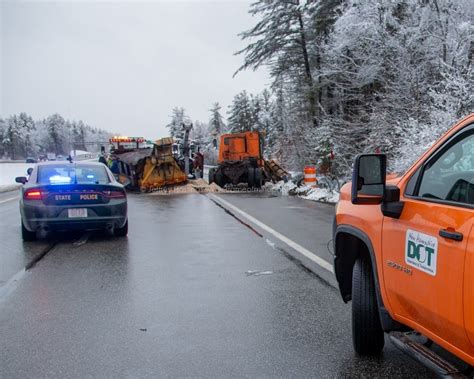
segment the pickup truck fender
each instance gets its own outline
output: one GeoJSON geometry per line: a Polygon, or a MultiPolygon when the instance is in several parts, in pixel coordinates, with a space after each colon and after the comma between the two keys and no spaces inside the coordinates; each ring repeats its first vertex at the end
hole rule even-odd
{"type": "Polygon", "coordinates": [[[368,236],[361,230],[351,225],[337,225],[334,218],[333,230],[334,250],[334,269],[343,301],[347,303],[352,297],[352,271],[356,260],[360,254],[368,254],[371,260],[374,279],[376,287],[376,293],[380,319],[382,325],[382,329],[386,332],[397,331],[407,331],[409,329],[392,318],[390,314],[384,305],[380,289],[380,283],[377,269],[375,253],[371,242],[368,236]]]}

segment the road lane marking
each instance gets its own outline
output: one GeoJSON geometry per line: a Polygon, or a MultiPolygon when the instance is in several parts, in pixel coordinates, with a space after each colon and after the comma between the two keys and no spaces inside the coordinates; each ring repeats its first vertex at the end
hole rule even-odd
{"type": "Polygon", "coordinates": [[[15,196],[15,197],[8,198],[3,200],[0,200],[0,204],[1,204],[11,201],[18,199],[19,199],[19,196],[15,196]]]}
{"type": "Polygon", "coordinates": [[[8,296],[17,288],[21,280],[25,275],[28,271],[24,268],[18,272],[12,277],[2,286],[0,288],[0,304],[5,301],[8,296]]]}
{"type": "Polygon", "coordinates": [[[244,211],[225,200],[211,194],[210,197],[224,206],[239,214],[244,217],[255,225],[269,233],[281,241],[318,265],[331,273],[334,273],[333,268],[331,264],[314,253],[270,227],[244,211]]]}

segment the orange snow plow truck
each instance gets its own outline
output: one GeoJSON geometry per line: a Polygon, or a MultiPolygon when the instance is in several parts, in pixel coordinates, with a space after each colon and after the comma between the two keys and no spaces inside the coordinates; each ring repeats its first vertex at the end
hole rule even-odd
{"type": "Polygon", "coordinates": [[[354,349],[360,355],[379,354],[383,348],[386,333],[395,345],[443,377],[472,377],[474,362],[474,113],[457,123],[402,176],[388,179],[386,172],[386,157],[382,154],[363,154],[355,158],[352,181],[343,186],[334,221],[334,270],[344,302],[352,301],[352,331],[354,349]]]}
{"type": "Polygon", "coordinates": [[[289,173],[282,168],[275,160],[265,160],[263,157],[263,137],[258,131],[249,131],[248,132],[224,134],[220,138],[218,162],[218,166],[209,170],[209,183],[215,183],[222,187],[228,184],[233,185],[241,183],[246,183],[249,187],[260,188],[264,182],[271,180],[276,181],[282,180],[286,181],[289,177],[289,173]]]}

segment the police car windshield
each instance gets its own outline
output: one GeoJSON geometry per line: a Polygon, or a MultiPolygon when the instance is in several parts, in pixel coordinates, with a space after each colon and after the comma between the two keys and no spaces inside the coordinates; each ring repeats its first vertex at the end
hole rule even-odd
{"type": "Polygon", "coordinates": [[[74,164],[67,163],[69,164],[46,165],[38,167],[38,177],[37,182],[41,184],[55,185],[74,184],[108,184],[110,181],[104,166],[94,165],[81,165],[77,166],[74,164]]]}

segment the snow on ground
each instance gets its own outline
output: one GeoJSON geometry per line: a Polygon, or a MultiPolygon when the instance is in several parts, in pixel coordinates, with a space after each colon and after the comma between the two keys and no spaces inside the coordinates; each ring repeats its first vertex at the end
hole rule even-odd
{"type": "Polygon", "coordinates": [[[5,192],[9,190],[12,190],[20,186],[19,184],[15,182],[15,178],[19,176],[27,176],[27,169],[35,166],[35,164],[29,163],[0,163],[0,192],[5,192]]]}
{"type": "Polygon", "coordinates": [[[338,203],[340,193],[334,190],[332,191],[326,188],[322,188],[316,187],[314,188],[306,186],[301,187],[297,187],[296,194],[303,199],[323,202],[334,203],[338,203]]]}
{"type": "Polygon", "coordinates": [[[265,186],[265,191],[273,191],[278,192],[285,196],[297,196],[302,198],[308,200],[323,202],[334,203],[338,202],[339,198],[339,192],[336,190],[331,190],[326,188],[314,187],[303,185],[299,187],[293,182],[289,181],[285,183],[283,180],[274,184],[268,182],[265,186]]]}

